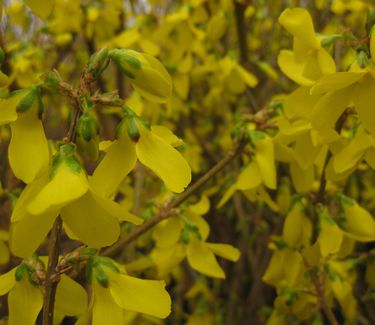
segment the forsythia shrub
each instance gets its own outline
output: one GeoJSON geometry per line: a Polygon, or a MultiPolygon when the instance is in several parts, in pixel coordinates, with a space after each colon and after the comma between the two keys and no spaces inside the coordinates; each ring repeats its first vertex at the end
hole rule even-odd
{"type": "Polygon", "coordinates": [[[375,324],[375,218],[375,58],[375,8],[371,0],[260,1],[220,0],[139,1],[109,0],[1,0],[0,70],[0,324],[20,325],[51,324],[103,325],[108,324],[375,324]]]}

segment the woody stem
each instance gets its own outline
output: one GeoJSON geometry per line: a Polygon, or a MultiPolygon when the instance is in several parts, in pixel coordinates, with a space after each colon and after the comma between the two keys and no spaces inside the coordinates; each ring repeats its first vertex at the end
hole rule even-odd
{"type": "MultiPolygon", "coordinates": [[[[60,250],[60,238],[61,238],[63,222],[60,216],[58,216],[55,221],[52,228],[49,240],[48,247],[48,260],[47,273],[45,283],[45,290],[43,308],[42,325],[53,325],[54,312],[55,298],[58,281],[56,270],[59,258],[60,250]]],[[[75,112],[68,134],[68,142],[74,142],[76,137],[76,130],[77,122],[80,116],[81,112],[78,105],[77,100],[75,103],[75,112]]]]}

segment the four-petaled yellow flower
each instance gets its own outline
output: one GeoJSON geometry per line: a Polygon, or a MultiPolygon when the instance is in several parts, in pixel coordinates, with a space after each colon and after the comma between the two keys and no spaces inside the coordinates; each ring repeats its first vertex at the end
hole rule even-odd
{"type": "Polygon", "coordinates": [[[118,204],[99,194],[96,188],[90,184],[84,171],[74,154],[74,146],[70,144],[60,146],[60,151],[55,157],[50,174],[45,174],[27,186],[22,193],[14,209],[11,219],[11,233],[10,246],[13,253],[18,256],[25,257],[30,256],[44,239],[51,227],[56,217],[60,214],[64,222],[66,231],[71,238],[79,240],[91,247],[97,248],[110,245],[117,240],[120,233],[119,221],[128,221],[139,225],[143,220],[133,215],[118,204]]]}

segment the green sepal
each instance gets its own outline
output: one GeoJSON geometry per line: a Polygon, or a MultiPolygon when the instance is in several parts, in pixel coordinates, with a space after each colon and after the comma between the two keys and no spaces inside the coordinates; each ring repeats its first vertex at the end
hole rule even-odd
{"type": "Polygon", "coordinates": [[[136,69],[141,69],[142,65],[140,60],[132,56],[127,53],[124,56],[123,60],[127,63],[132,67],[136,69]]]}
{"type": "Polygon", "coordinates": [[[86,264],[85,269],[84,271],[86,280],[90,283],[92,282],[92,277],[94,264],[95,264],[94,256],[93,256],[89,258],[86,264]]]}
{"type": "Polygon", "coordinates": [[[117,273],[121,272],[119,270],[112,259],[107,257],[101,256],[96,256],[95,258],[98,264],[102,265],[108,268],[112,271],[116,273],[117,273]]]}
{"type": "Polygon", "coordinates": [[[83,247],[83,248],[79,250],[80,255],[90,256],[94,256],[97,252],[97,249],[89,247],[83,247]]]}
{"type": "Polygon", "coordinates": [[[23,262],[16,268],[15,274],[15,278],[17,282],[21,281],[26,274],[28,273],[28,269],[27,265],[23,262]]]}
{"type": "Polygon", "coordinates": [[[321,41],[321,45],[325,47],[325,46],[329,46],[333,44],[336,40],[339,40],[343,38],[343,35],[341,34],[332,34],[334,35],[329,35],[324,37],[321,41]]]}
{"type": "Polygon", "coordinates": [[[134,73],[130,70],[137,70],[141,69],[142,65],[140,60],[128,54],[126,49],[114,49],[109,52],[109,56],[114,60],[124,74],[128,77],[132,79],[136,79],[134,73]]]}
{"type": "Polygon", "coordinates": [[[347,205],[354,205],[355,203],[355,201],[351,198],[347,196],[340,192],[336,194],[337,199],[338,199],[341,204],[342,205],[346,204],[347,205]]]}
{"type": "Polygon", "coordinates": [[[137,118],[135,117],[130,117],[132,118],[127,118],[127,132],[130,138],[133,142],[137,142],[138,141],[140,137],[140,133],[137,124],[137,118]]]}
{"type": "Polygon", "coordinates": [[[260,140],[262,140],[266,138],[266,134],[264,132],[252,130],[253,131],[249,131],[249,134],[251,142],[255,145],[256,142],[260,140]]]}
{"type": "Polygon", "coordinates": [[[25,112],[29,110],[33,104],[35,99],[36,99],[37,94],[36,89],[35,87],[31,87],[26,90],[25,91],[26,94],[25,95],[18,103],[16,107],[17,112],[25,112]]]}
{"type": "Polygon", "coordinates": [[[93,275],[94,275],[96,280],[102,287],[107,288],[108,288],[109,284],[109,277],[107,274],[100,265],[95,265],[93,268],[93,275]]]}
{"type": "Polygon", "coordinates": [[[67,143],[69,144],[64,144],[60,146],[59,151],[54,157],[53,160],[51,172],[50,176],[53,178],[57,171],[61,163],[66,163],[69,168],[72,172],[77,173],[81,171],[82,169],[81,165],[77,158],[76,158],[74,154],[75,152],[75,145],[71,143],[67,143]]]}

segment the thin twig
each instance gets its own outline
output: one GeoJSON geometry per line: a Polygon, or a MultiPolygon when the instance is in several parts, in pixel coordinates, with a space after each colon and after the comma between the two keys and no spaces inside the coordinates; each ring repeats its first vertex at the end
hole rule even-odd
{"type": "MultiPolygon", "coordinates": [[[[45,284],[45,292],[44,299],[43,308],[42,325],[53,325],[54,313],[55,297],[57,285],[59,280],[58,273],[56,270],[58,263],[59,256],[60,252],[60,239],[62,232],[63,223],[61,218],[62,217],[58,216],[55,221],[52,228],[51,233],[49,240],[48,249],[49,256],[48,261],[47,274],[45,284]]],[[[78,101],[75,97],[74,105],[75,113],[69,129],[67,138],[69,143],[71,142],[75,142],[76,136],[76,131],[78,120],[81,114],[81,110],[80,110],[78,101]]],[[[81,84],[82,89],[84,88],[83,81],[81,84]]]]}
{"type": "Polygon", "coordinates": [[[43,325],[49,325],[53,324],[54,312],[55,297],[57,285],[55,274],[55,270],[58,263],[58,259],[60,251],[60,245],[59,245],[62,229],[62,220],[60,216],[58,216],[55,221],[50,236],[48,248],[49,254],[47,273],[45,284],[45,292],[43,310],[43,325]]]}
{"type": "Polygon", "coordinates": [[[224,157],[205,174],[200,178],[185,191],[174,200],[168,203],[154,216],[148,220],[141,226],[138,228],[136,228],[128,234],[121,238],[113,245],[102,251],[102,255],[111,255],[124,246],[130,243],[162,221],[168,218],[174,214],[174,209],[184,202],[189,197],[196,192],[220,171],[239,154],[242,150],[244,144],[237,144],[234,148],[227,153],[224,157]]]}

